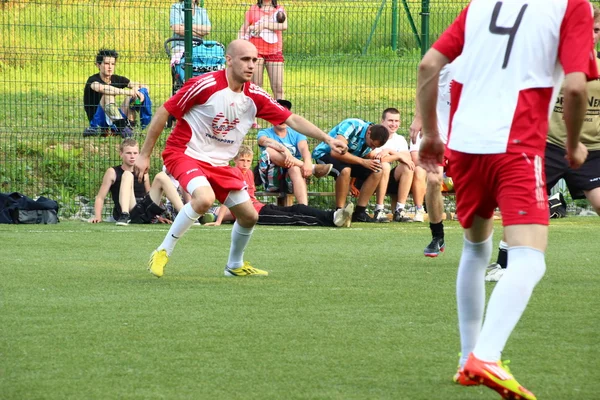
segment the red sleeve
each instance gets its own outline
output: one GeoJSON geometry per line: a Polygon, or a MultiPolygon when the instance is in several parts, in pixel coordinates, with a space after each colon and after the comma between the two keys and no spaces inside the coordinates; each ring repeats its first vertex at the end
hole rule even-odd
{"type": "Polygon", "coordinates": [[[465,30],[467,13],[469,6],[465,7],[454,22],[444,32],[432,46],[432,47],[440,52],[452,62],[456,58],[462,53],[463,48],[465,41],[465,30]]]}
{"type": "Polygon", "coordinates": [[[225,70],[222,70],[189,79],[171,98],[164,103],[164,106],[170,115],[178,119],[182,117],[195,105],[204,104],[212,94],[221,89],[219,82],[223,82],[223,79],[219,79],[219,74],[225,75],[225,70]]]}
{"type": "Polygon", "coordinates": [[[278,125],[286,121],[292,113],[278,103],[263,89],[251,83],[245,87],[246,93],[254,102],[257,108],[257,117],[266,120],[274,125],[278,125]]]}
{"type": "Polygon", "coordinates": [[[569,0],[563,21],[561,26],[559,47],[558,52],[558,57],[562,65],[565,74],[576,72],[582,72],[586,74],[588,80],[592,80],[597,79],[598,75],[596,59],[594,52],[593,35],[594,23],[592,5],[586,0],[569,0]]]}

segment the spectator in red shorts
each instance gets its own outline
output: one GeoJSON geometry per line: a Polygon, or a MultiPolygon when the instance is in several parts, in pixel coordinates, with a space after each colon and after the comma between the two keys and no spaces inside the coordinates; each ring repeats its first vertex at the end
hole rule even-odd
{"type": "Polygon", "coordinates": [[[258,51],[259,59],[252,80],[258,86],[263,86],[263,80],[264,68],[266,67],[269,78],[273,96],[276,99],[285,99],[283,87],[284,77],[284,64],[282,35],[282,31],[287,30],[287,17],[283,6],[279,5],[277,0],[258,0],[256,4],[251,6],[245,15],[245,20],[239,34],[239,38],[247,40],[254,44],[258,51]]]}

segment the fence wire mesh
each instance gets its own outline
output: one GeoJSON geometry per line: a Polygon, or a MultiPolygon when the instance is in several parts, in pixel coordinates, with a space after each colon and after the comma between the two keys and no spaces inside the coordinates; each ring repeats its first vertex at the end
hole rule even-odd
{"type": "MultiPolygon", "coordinates": [[[[173,35],[170,24],[172,1],[114,0],[2,0],[0,5],[0,187],[2,192],[19,191],[30,196],[45,195],[60,202],[62,215],[69,217],[80,211],[81,202],[94,198],[107,167],[121,164],[118,151],[120,136],[83,137],[83,131],[89,125],[83,106],[83,90],[88,77],[98,72],[94,57],[100,48],[115,49],[119,54],[114,73],[149,86],[154,110],[171,96],[173,80],[169,55],[164,48],[164,41],[173,35]]],[[[293,110],[327,131],[345,118],[356,117],[377,122],[383,109],[396,106],[401,112],[401,133],[406,134],[413,115],[417,64],[421,54],[420,44],[432,43],[468,1],[374,0],[288,1],[282,3],[287,15],[288,29],[283,32],[284,76],[284,97],[293,102],[293,110]],[[427,36],[422,33],[422,3],[428,3],[429,16],[427,36]]],[[[226,45],[238,36],[246,11],[255,3],[230,0],[203,0],[198,4],[206,9],[211,25],[211,32],[206,38],[226,45]]],[[[161,169],[160,152],[171,128],[166,128],[156,148],[152,162],[151,177],[161,169]]],[[[331,179],[312,182],[311,190],[333,191],[331,179]]],[[[256,148],[256,130],[251,130],[246,141],[256,148]]],[[[146,130],[135,128],[135,138],[142,143],[146,130]]],[[[267,73],[262,87],[271,92],[267,73]]],[[[265,121],[259,121],[266,128],[269,124],[265,121]]]]}

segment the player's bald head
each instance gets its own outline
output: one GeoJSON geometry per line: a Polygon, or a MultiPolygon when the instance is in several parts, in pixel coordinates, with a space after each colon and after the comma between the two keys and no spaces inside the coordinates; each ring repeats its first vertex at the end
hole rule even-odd
{"type": "Polygon", "coordinates": [[[226,54],[232,57],[242,54],[247,53],[253,52],[257,53],[256,47],[248,41],[240,39],[236,39],[231,42],[227,47],[226,54]]]}

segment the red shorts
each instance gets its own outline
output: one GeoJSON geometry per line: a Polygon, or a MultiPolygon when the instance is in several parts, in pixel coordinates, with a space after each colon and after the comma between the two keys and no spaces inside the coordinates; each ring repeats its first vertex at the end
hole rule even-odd
{"type": "Polygon", "coordinates": [[[281,51],[271,54],[259,54],[258,57],[264,59],[264,62],[274,62],[272,63],[278,62],[282,63],[284,62],[284,58],[283,53],[281,51]]]}
{"type": "Polygon", "coordinates": [[[205,176],[215,194],[216,199],[223,204],[230,191],[241,190],[247,189],[248,185],[245,181],[240,170],[234,167],[226,166],[215,167],[208,163],[200,161],[188,156],[180,151],[169,149],[165,149],[162,154],[164,164],[173,177],[179,182],[182,187],[187,189],[188,184],[193,178],[205,176]]]}
{"type": "Polygon", "coordinates": [[[510,153],[481,155],[475,154],[469,154],[453,151],[450,160],[451,170],[456,196],[456,213],[463,228],[471,227],[475,215],[485,219],[491,218],[497,206],[501,210],[503,226],[523,224],[530,224],[549,225],[549,211],[544,179],[544,161],[542,156],[535,156],[524,154],[514,154],[510,153]]]}

